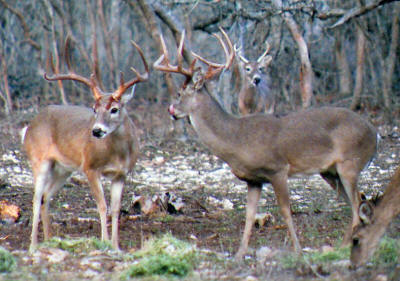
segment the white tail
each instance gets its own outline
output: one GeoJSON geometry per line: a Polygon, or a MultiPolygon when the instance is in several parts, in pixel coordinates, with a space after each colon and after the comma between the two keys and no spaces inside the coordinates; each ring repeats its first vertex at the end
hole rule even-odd
{"type": "MultiPolygon", "coordinates": [[[[74,170],[80,170],[87,176],[91,191],[96,201],[101,220],[101,240],[109,240],[106,215],[107,207],[100,179],[102,175],[110,177],[112,182],[111,189],[112,240],[113,248],[118,249],[118,220],[120,208],[120,203],[126,174],[133,169],[138,156],[139,146],[135,127],[128,115],[125,106],[133,96],[135,84],[148,79],[148,67],[142,52],[138,45],[132,42],[142,58],[146,71],[142,74],[132,68],[137,77],[125,83],[121,72],[120,86],[112,93],[106,94],[100,89],[95,70],[89,79],[76,74],[70,70],[69,74],[59,74],[49,77],[45,74],[45,78],[50,81],[61,80],[73,80],[81,82],[90,87],[95,99],[94,109],[78,106],[49,106],[42,110],[32,121],[26,131],[23,144],[32,167],[34,178],[33,218],[30,251],[34,251],[38,242],[38,231],[39,217],[41,216],[45,240],[50,237],[50,223],[48,211],[50,199],[74,170]],[[130,94],[123,94],[130,86],[134,86],[130,94]]],[[[94,61],[96,61],[97,46],[94,38],[93,51],[94,61]]]]}
{"type": "MultiPolygon", "coordinates": [[[[168,112],[175,118],[189,117],[191,122],[201,141],[216,155],[227,163],[237,177],[248,183],[248,192],[245,227],[241,244],[236,257],[241,258],[246,253],[250,236],[263,183],[272,183],[281,211],[286,223],[296,251],[301,251],[292,220],[287,183],[288,178],[296,174],[319,174],[336,190],[341,194],[352,207],[353,220],[345,238],[349,243],[352,229],[359,221],[357,210],[360,200],[357,188],[357,182],[360,172],[369,162],[376,152],[377,135],[374,128],[355,113],[346,109],[329,107],[298,112],[279,118],[269,115],[252,115],[239,118],[226,113],[204,88],[204,82],[218,74],[222,69],[229,67],[235,54],[228,36],[223,32],[228,48],[222,40],[220,41],[226,53],[227,62],[223,64],[210,63],[196,54],[195,57],[209,65],[206,72],[194,67],[196,59],[187,70],[182,68],[182,47],[178,52],[178,66],[172,66],[169,61],[167,51],[155,62],[154,67],[160,71],[182,73],[187,78],[181,90],[178,102],[171,105],[168,112]]],[[[180,46],[183,46],[183,37],[180,46]]]]}
{"type": "Polygon", "coordinates": [[[270,45],[266,42],[266,49],[262,55],[255,61],[251,61],[246,59],[239,48],[235,48],[235,52],[238,52],[239,58],[240,60],[239,65],[242,76],[241,88],[238,95],[238,107],[241,115],[246,115],[254,113],[266,112],[270,114],[274,113],[275,107],[275,97],[271,92],[268,85],[267,68],[272,61],[272,57],[268,53],[270,49],[270,45]]]}
{"type": "Polygon", "coordinates": [[[381,238],[390,222],[400,213],[400,168],[397,169],[383,195],[374,199],[369,201],[363,200],[360,204],[359,208],[360,224],[356,226],[352,235],[351,261],[353,266],[358,266],[364,264],[372,255],[376,249],[381,238]]]}

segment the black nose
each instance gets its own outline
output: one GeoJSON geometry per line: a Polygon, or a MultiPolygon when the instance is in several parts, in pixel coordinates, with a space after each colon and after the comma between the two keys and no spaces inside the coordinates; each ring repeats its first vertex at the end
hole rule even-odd
{"type": "Polygon", "coordinates": [[[100,128],[96,128],[92,130],[92,134],[94,137],[101,138],[104,134],[104,130],[103,132],[100,128]]]}
{"type": "Polygon", "coordinates": [[[254,84],[257,85],[261,82],[261,78],[259,77],[255,77],[253,80],[254,84]]]}

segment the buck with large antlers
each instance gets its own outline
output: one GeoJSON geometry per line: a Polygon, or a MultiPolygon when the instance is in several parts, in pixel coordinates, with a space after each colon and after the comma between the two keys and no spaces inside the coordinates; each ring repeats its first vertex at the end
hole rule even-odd
{"type": "Polygon", "coordinates": [[[373,254],[377,247],[380,239],[393,218],[400,214],[400,168],[397,169],[383,195],[374,199],[369,201],[363,200],[360,204],[359,208],[360,224],[356,226],[352,235],[351,261],[353,266],[358,266],[364,264],[368,259],[373,254]]]}
{"type": "Polygon", "coordinates": [[[50,199],[74,170],[81,170],[88,178],[90,189],[95,199],[100,216],[102,240],[109,240],[107,225],[107,207],[101,182],[101,176],[106,176],[111,178],[112,247],[119,250],[118,233],[118,222],[122,192],[126,174],[133,169],[138,157],[139,145],[135,127],[126,110],[125,106],[133,96],[136,84],[147,80],[149,71],[142,50],[133,40],[132,43],[139,53],[146,71],[142,74],[132,67],[137,77],[125,82],[121,73],[120,86],[113,93],[104,93],[99,86],[99,81],[97,75],[97,47],[95,37],[93,43],[93,72],[90,79],[77,74],[71,70],[68,56],[68,39],[66,45],[66,57],[69,73],[65,74],[56,73],[52,76],[44,75],[48,81],[65,80],[71,80],[80,82],[88,86],[94,95],[95,103],[93,109],[79,106],[62,106],[52,105],[44,109],[32,120],[25,133],[23,143],[32,167],[34,178],[33,214],[30,252],[34,251],[38,242],[38,227],[40,214],[42,221],[45,241],[50,237],[50,223],[48,211],[50,199]],[[124,93],[133,86],[132,92],[128,94],[124,93]]]}
{"type": "MultiPolygon", "coordinates": [[[[227,44],[225,44],[221,37],[217,36],[225,52],[226,64],[211,63],[193,52],[195,58],[188,68],[183,67],[182,51],[184,46],[184,32],[178,50],[178,66],[171,65],[162,35],[163,54],[154,64],[155,69],[163,71],[183,74],[186,79],[179,93],[180,97],[178,102],[169,106],[169,113],[175,118],[189,117],[191,123],[203,143],[216,155],[228,164],[236,176],[247,183],[248,189],[245,227],[240,247],[236,255],[237,260],[246,254],[249,240],[263,183],[272,183],[281,211],[286,223],[296,251],[300,253],[301,249],[297,237],[291,215],[287,179],[295,174],[319,174],[352,205],[353,215],[351,226],[357,225],[359,221],[357,209],[360,200],[357,188],[357,182],[360,172],[369,162],[375,153],[377,142],[377,135],[374,128],[356,114],[346,109],[328,107],[293,113],[281,118],[277,118],[271,115],[251,115],[240,118],[227,114],[205,89],[204,83],[216,76],[225,68],[230,66],[235,55],[231,42],[225,32],[221,29],[227,44]],[[200,68],[194,68],[198,59],[209,66],[205,72],[200,68]]],[[[352,228],[350,227],[346,234],[349,241],[352,228]]]]}
{"type": "Polygon", "coordinates": [[[254,113],[266,112],[270,114],[274,113],[275,107],[275,97],[271,92],[268,85],[267,68],[272,60],[272,56],[268,55],[271,46],[266,42],[266,49],[262,55],[255,61],[248,60],[242,53],[242,49],[235,49],[239,56],[239,68],[242,76],[241,87],[238,96],[238,107],[241,115],[246,115],[254,113]]]}

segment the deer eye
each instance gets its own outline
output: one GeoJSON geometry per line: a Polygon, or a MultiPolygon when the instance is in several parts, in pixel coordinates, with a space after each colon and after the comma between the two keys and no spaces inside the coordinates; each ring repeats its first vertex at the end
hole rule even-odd
{"type": "Polygon", "coordinates": [[[96,115],[97,111],[95,105],[94,107],[93,105],[93,111],[96,115]]]}
{"type": "Polygon", "coordinates": [[[251,67],[246,67],[246,71],[249,72],[251,71],[251,67]]]}
{"type": "Polygon", "coordinates": [[[112,108],[110,112],[112,113],[110,114],[114,114],[118,113],[119,109],[117,108],[112,108]]]}

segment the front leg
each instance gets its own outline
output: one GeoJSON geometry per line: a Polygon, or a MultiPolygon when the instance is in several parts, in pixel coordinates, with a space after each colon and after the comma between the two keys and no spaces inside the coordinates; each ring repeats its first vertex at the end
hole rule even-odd
{"type": "Polygon", "coordinates": [[[112,245],[115,250],[119,250],[118,227],[119,229],[118,223],[120,211],[122,193],[125,180],[125,175],[115,177],[112,181],[111,190],[111,204],[112,226],[112,236],[111,242],[112,240],[112,245]]]}
{"type": "Polygon", "coordinates": [[[107,216],[106,218],[107,207],[101,182],[100,179],[100,175],[99,173],[95,171],[90,170],[85,172],[87,176],[92,194],[94,197],[97,204],[98,211],[100,216],[101,228],[101,240],[106,241],[110,240],[109,239],[107,227],[107,216]]]}
{"type": "Polygon", "coordinates": [[[235,260],[241,260],[247,252],[248,245],[253,225],[255,221],[255,217],[257,209],[257,207],[260,197],[262,186],[261,184],[252,184],[248,183],[247,203],[246,210],[246,215],[245,226],[240,247],[238,251],[235,256],[235,260]]]}
{"type": "Polygon", "coordinates": [[[294,249],[296,253],[301,253],[301,247],[297,237],[292,218],[291,213],[290,204],[290,200],[289,191],[287,185],[287,174],[281,173],[275,176],[271,179],[271,183],[274,189],[275,195],[276,196],[281,213],[288,227],[289,233],[290,234],[294,249]]]}

